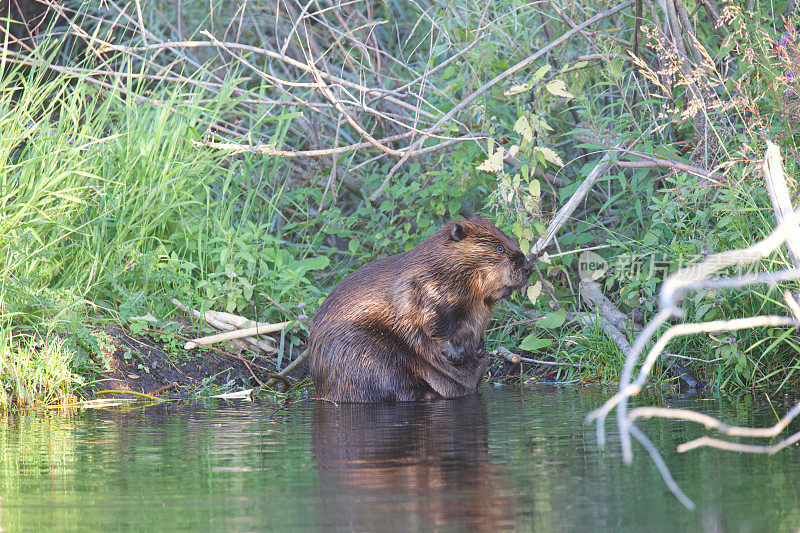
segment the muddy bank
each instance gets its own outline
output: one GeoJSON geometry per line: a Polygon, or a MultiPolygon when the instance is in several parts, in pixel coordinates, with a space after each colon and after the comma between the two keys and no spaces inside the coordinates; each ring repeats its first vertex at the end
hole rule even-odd
{"type": "MultiPolygon", "coordinates": [[[[170,386],[163,394],[187,396],[212,387],[234,390],[259,386],[259,381],[265,384],[276,371],[274,359],[237,350],[235,346],[225,343],[214,346],[234,356],[206,348],[188,351],[171,348],[147,335],[135,335],[130,330],[117,326],[106,326],[97,329],[106,334],[113,345],[113,353],[110,349],[103,354],[106,369],[94,381],[93,390],[108,389],[152,394],[170,386]]],[[[559,382],[558,367],[545,364],[535,364],[521,361],[513,363],[500,356],[493,355],[489,371],[490,381],[514,384],[537,382],[559,382]]],[[[309,376],[308,362],[303,362],[287,375],[287,382],[278,382],[273,386],[278,390],[284,389],[287,384],[293,385],[309,376]]],[[[183,334],[188,337],[199,336],[187,322],[183,334]]],[[[302,354],[302,349],[295,349],[295,354],[302,354]]],[[[281,367],[286,368],[288,362],[284,360],[281,367]]]]}
{"type": "MultiPolygon", "coordinates": [[[[223,344],[218,347],[234,356],[226,355],[218,351],[207,349],[197,349],[190,351],[174,350],[146,335],[135,335],[129,330],[116,326],[106,326],[98,329],[109,337],[114,349],[103,352],[106,369],[94,381],[94,390],[105,389],[131,391],[150,394],[171,386],[169,394],[186,395],[204,388],[221,387],[226,389],[249,388],[258,386],[260,381],[265,384],[271,375],[276,372],[275,361],[263,356],[255,356],[247,352],[235,353],[223,344]]],[[[294,383],[308,375],[307,364],[302,364],[288,376],[289,382],[294,383]]],[[[277,383],[276,388],[281,389],[283,383],[277,383]]],[[[298,355],[303,350],[295,350],[298,355]]]]}

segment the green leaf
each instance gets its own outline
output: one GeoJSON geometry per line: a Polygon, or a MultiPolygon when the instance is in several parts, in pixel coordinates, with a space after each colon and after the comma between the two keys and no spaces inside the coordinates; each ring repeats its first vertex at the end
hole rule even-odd
{"type": "Polygon", "coordinates": [[[543,348],[550,346],[554,342],[550,339],[544,339],[538,338],[537,334],[530,334],[522,340],[518,347],[520,349],[532,352],[535,352],[543,348]]]}
{"type": "Polygon", "coordinates": [[[540,152],[546,161],[553,163],[560,167],[564,166],[563,162],[556,152],[549,148],[537,146],[534,151],[540,152]]]}
{"type": "Polygon", "coordinates": [[[496,150],[490,154],[488,158],[483,163],[477,167],[478,170],[482,170],[489,173],[494,173],[503,169],[504,147],[498,146],[496,150]]]}
{"type": "Polygon", "coordinates": [[[551,81],[546,85],[547,91],[554,95],[559,97],[563,97],[571,100],[574,96],[566,90],[566,85],[564,81],[559,79],[555,79],[551,81]]]}
{"type": "Polygon", "coordinates": [[[532,78],[532,82],[535,83],[543,79],[546,74],[552,66],[548,63],[539,68],[534,74],[532,78]]]}
{"type": "Polygon", "coordinates": [[[203,139],[195,127],[191,126],[187,126],[185,134],[187,138],[191,140],[200,141],[203,139]]]}
{"type": "Polygon", "coordinates": [[[651,232],[649,232],[644,235],[643,240],[643,244],[646,246],[652,246],[656,245],[659,241],[658,237],[654,234],[651,232]]]}
{"type": "Polygon", "coordinates": [[[529,191],[531,195],[536,197],[540,197],[541,193],[541,182],[537,179],[532,179],[529,184],[529,191]]]}
{"type": "Polygon", "coordinates": [[[320,256],[309,257],[303,260],[302,264],[305,271],[320,270],[327,268],[331,262],[327,256],[318,255],[320,256]]]}
{"type": "Polygon", "coordinates": [[[536,115],[532,115],[529,119],[531,126],[534,130],[539,132],[550,131],[554,131],[552,127],[551,128],[543,118],[536,115]]]}
{"type": "Polygon", "coordinates": [[[726,360],[730,359],[733,354],[736,353],[732,347],[728,345],[723,345],[716,350],[718,357],[722,357],[726,360]]]}
{"type": "Polygon", "coordinates": [[[532,304],[535,304],[542,290],[542,281],[536,281],[533,285],[529,286],[527,290],[527,295],[532,304]]]}
{"type": "Polygon", "coordinates": [[[530,84],[521,84],[519,85],[515,85],[503,92],[504,96],[509,97],[525,92],[531,89],[532,85],[530,84]]]}
{"type": "Polygon", "coordinates": [[[533,138],[533,131],[527,117],[523,115],[519,117],[515,123],[513,128],[515,132],[519,133],[522,137],[525,143],[530,142],[533,138]]]}
{"type": "Polygon", "coordinates": [[[705,303],[698,306],[696,311],[696,315],[695,315],[697,320],[701,319],[708,311],[708,310],[712,308],[714,304],[712,303],[705,303]]]}
{"type": "Polygon", "coordinates": [[[547,329],[551,329],[559,327],[565,322],[567,314],[566,309],[560,309],[560,310],[550,313],[541,319],[536,322],[537,326],[547,329]]]}

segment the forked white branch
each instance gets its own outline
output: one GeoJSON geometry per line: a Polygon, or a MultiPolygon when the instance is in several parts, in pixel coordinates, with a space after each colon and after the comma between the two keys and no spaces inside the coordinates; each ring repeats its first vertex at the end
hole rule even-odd
{"type": "MultiPolygon", "coordinates": [[[[668,277],[661,287],[658,313],[637,337],[624,363],[617,392],[600,407],[588,415],[587,423],[596,422],[598,444],[605,445],[605,419],[615,408],[624,462],[630,463],[633,457],[631,445],[632,436],[643,444],[658,466],[670,490],[689,508],[694,506],[671,477],[658,452],[634,424],[637,418],[659,417],[684,420],[701,424],[726,436],[771,438],[781,433],[800,412],[800,402],[771,428],[747,428],[728,425],[712,417],[687,410],[656,407],[644,407],[628,410],[628,399],[638,394],[645,383],[658,357],[674,337],[719,331],[731,331],[765,326],[800,327],[800,306],[795,296],[786,291],[784,295],[790,316],[767,315],[699,323],[686,323],[672,326],[662,333],[647,354],[636,378],[633,378],[634,370],[649,341],[668,320],[683,316],[680,301],[690,291],[740,287],[757,284],[771,284],[800,279],[800,209],[793,210],[781,165],[780,151],[776,145],[768,141],[762,168],[778,223],[777,227],[766,237],[748,248],[732,250],[711,255],[702,263],[681,269],[668,277]],[[711,277],[724,268],[750,265],[770,255],[785,243],[795,268],[756,275],[741,275],[730,277],[711,277]]],[[[680,445],[676,451],[683,452],[703,446],[750,453],[774,453],[800,440],[799,432],[771,446],[745,444],[712,438],[706,436],[680,445]]]]}

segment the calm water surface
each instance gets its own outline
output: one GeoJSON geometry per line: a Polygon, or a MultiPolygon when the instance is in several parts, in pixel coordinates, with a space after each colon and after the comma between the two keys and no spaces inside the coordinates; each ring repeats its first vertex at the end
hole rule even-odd
{"type": "MultiPolygon", "coordinates": [[[[697,505],[695,512],[684,509],[665,487],[657,471],[639,447],[633,466],[623,466],[615,440],[604,451],[597,448],[593,427],[584,426],[583,417],[611,393],[570,388],[517,389],[484,387],[478,396],[423,404],[333,406],[327,403],[301,402],[277,411],[275,406],[243,403],[169,404],[128,411],[85,410],[76,414],[26,414],[0,419],[0,523],[1,531],[178,531],[449,531],[509,529],[547,531],[796,531],[800,523],[800,458],[796,447],[769,458],[707,450],[674,454],[675,445],[703,434],[701,428],[676,421],[646,421],[640,425],[662,452],[676,479],[697,505]]],[[[741,424],[772,424],[775,416],[750,402],[666,397],[648,401],[675,407],[691,408],[741,424]]]]}

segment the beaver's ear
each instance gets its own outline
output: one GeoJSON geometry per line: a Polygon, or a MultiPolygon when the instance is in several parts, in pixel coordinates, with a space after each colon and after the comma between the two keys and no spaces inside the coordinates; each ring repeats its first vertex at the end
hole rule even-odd
{"type": "Polygon", "coordinates": [[[457,242],[463,240],[467,235],[467,231],[465,227],[459,223],[454,223],[451,228],[451,239],[457,242]]]}

